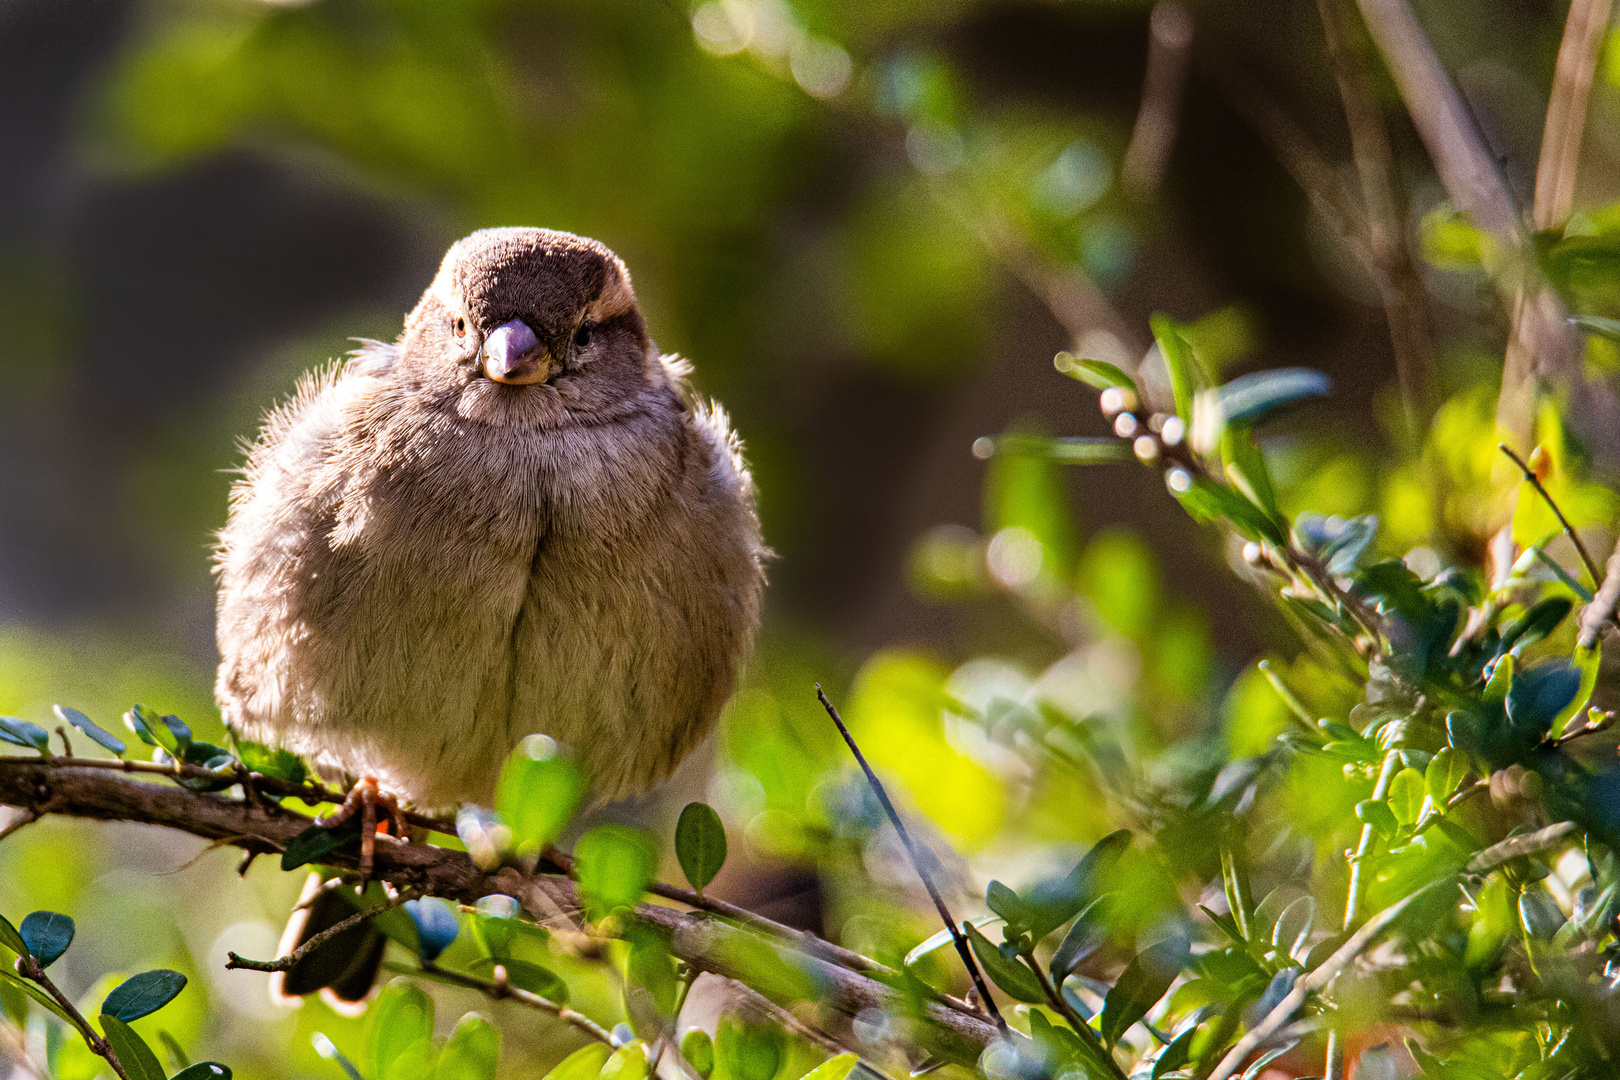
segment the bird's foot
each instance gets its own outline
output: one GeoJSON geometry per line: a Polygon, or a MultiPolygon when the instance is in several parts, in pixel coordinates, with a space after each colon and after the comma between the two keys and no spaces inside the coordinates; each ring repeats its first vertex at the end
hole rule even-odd
{"type": "Polygon", "coordinates": [[[374,861],[376,836],[379,830],[378,807],[386,809],[388,816],[383,825],[391,827],[396,837],[402,840],[408,839],[408,827],[397,797],[392,793],[382,789],[374,776],[364,776],[355,784],[343,803],[330,815],[323,815],[315,823],[326,829],[336,828],[359,814],[361,823],[360,838],[361,847],[359,869],[361,891],[370,879],[374,861]]]}

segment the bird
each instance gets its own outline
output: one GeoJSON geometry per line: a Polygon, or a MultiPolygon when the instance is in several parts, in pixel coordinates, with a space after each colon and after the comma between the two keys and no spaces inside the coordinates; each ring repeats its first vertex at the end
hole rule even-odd
{"type": "Polygon", "coordinates": [[[393,344],[365,340],[347,359],[304,376],[290,400],[269,413],[234,484],[217,546],[217,705],[234,736],[292,750],[327,778],[355,784],[367,808],[380,796],[429,812],[491,802],[501,763],[523,739],[539,733],[570,749],[599,803],[642,793],[664,779],[712,730],[759,630],[768,552],[761,535],[753,480],[727,413],[690,390],[691,364],[660,351],[648,335],[625,263],[599,241],[546,228],[482,229],[454,243],[393,344]]]}

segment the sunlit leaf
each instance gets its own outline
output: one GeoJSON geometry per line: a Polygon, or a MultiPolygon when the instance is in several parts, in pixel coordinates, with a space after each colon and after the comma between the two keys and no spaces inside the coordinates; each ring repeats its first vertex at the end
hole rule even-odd
{"type": "Polygon", "coordinates": [[[364,1057],[364,1070],[369,1080],[389,1080],[396,1064],[421,1063],[424,1074],[433,1060],[432,1037],[435,1011],[432,999],[418,987],[406,979],[396,977],[383,988],[369,1009],[364,1057]]]}
{"type": "Polygon", "coordinates": [[[557,974],[544,966],[528,961],[502,956],[476,958],[469,966],[474,973],[487,978],[492,977],[496,966],[506,969],[508,981],[514,986],[559,1004],[566,1004],[569,996],[567,983],[557,974]]]}
{"type": "Polygon", "coordinates": [[[784,1058],[785,1038],[782,1028],[770,1022],[745,1020],[733,1012],[722,1014],[717,1030],[716,1047],[717,1058],[729,1080],[772,1080],[780,1070],[784,1058]]]}
{"type": "Polygon", "coordinates": [[[713,808],[702,802],[691,802],[684,808],[677,822],[675,841],[677,857],[687,881],[699,892],[711,882],[723,866],[727,855],[727,840],[723,823],[713,808]]]}
{"type": "Polygon", "coordinates": [[[497,786],[495,809],[512,831],[512,842],[516,850],[534,852],[555,841],[572,818],[585,789],[583,776],[576,765],[563,754],[552,740],[544,736],[530,736],[505,760],[497,786]]]}
{"type": "Polygon", "coordinates": [[[272,749],[260,743],[238,739],[234,743],[237,754],[243,765],[249,772],[291,783],[302,783],[306,778],[306,767],[297,754],[282,748],[272,749]]]}
{"type": "Polygon", "coordinates": [[[800,1080],[846,1080],[859,1062],[859,1056],[851,1052],[845,1052],[832,1057],[804,1075],[800,1080]]]}
{"type": "Polygon", "coordinates": [[[1366,824],[1371,825],[1377,834],[1387,837],[1393,837],[1399,830],[1399,822],[1387,802],[1368,799],[1355,804],[1355,815],[1366,824]]]}
{"type": "Polygon", "coordinates": [[[647,1080],[650,1070],[646,1044],[639,1040],[633,1040],[619,1047],[610,1055],[599,1074],[599,1080],[647,1080]]]}
{"type": "Polygon", "coordinates": [[[713,1041],[707,1032],[695,1027],[688,1030],[681,1038],[679,1045],[681,1055],[701,1077],[706,1079],[713,1073],[715,1062],[715,1051],[713,1041]]]}
{"type": "Polygon", "coordinates": [[[597,1080],[602,1069],[612,1052],[610,1047],[600,1042],[591,1042],[568,1055],[545,1076],[542,1080],[597,1080]]]}
{"type": "Polygon", "coordinates": [[[434,1068],[433,1080],[497,1080],[501,1040],[499,1030],[487,1020],[475,1013],[467,1013],[460,1020],[441,1050],[434,1068]]]}
{"type": "Polygon", "coordinates": [[[1134,394],[1137,390],[1135,381],[1118,366],[1107,361],[1078,357],[1064,350],[1054,357],[1054,366],[1059,371],[1100,390],[1115,387],[1129,390],[1134,394]]]}
{"type": "Polygon", "coordinates": [[[1467,773],[1469,767],[1465,757],[1447,745],[1438,751],[1425,769],[1424,779],[1426,793],[1433,798],[1437,805],[1442,806],[1455,790],[1467,773]]]}
{"type": "Polygon", "coordinates": [[[1185,421],[1191,421],[1193,397],[1200,381],[1194,357],[1174,320],[1163,314],[1155,314],[1150,320],[1151,329],[1169,374],[1176,413],[1185,421]]]}
{"type": "Polygon", "coordinates": [[[156,969],[133,976],[114,989],[103,1002],[101,1012],[122,1021],[129,1022],[150,1014],[163,1007],[181,992],[187,984],[186,976],[178,972],[166,969],[156,969]]]}
{"type": "Polygon", "coordinates": [[[574,875],[586,902],[588,913],[593,920],[603,918],[616,908],[633,905],[639,901],[652,877],[656,864],[656,852],[645,834],[622,826],[604,825],[592,829],[581,838],[575,848],[574,875]]]}
{"type": "Polygon", "coordinates": [[[1421,813],[1426,793],[1423,774],[1412,768],[1404,768],[1391,781],[1388,793],[1388,803],[1397,821],[1404,826],[1411,826],[1417,821],[1421,813]]]}

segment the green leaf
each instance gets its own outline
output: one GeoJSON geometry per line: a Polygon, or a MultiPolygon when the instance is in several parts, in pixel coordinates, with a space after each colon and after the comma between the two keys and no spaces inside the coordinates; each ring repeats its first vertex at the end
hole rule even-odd
{"type": "Polygon", "coordinates": [[[746,1021],[735,1014],[729,1012],[722,1015],[718,1026],[716,1043],[717,1057],[723,1064],[722,1072],[731,1080],[772,1080],[780,1070],[784,1055],[785,1036],[782,1029],[771,1023],[746,1021]]]}
{"type": "Polygon", "coordinates": [[[1540,601],[1525,612],[1522,616],[1503,627],[1498,653],[1518,652],[1544,639],[1554,631],[1574,607],[1571,598],[1559,596],[1540,601]]]}
{"type": "Polygon", "coordinates": [[[708,1080],[714,1070],[715,1060],[715,1050],[713,1042],[708,1033],[698,1028],[691,1028],[681,1038],[679,1046],[681,1055],[704,1080],[708,1080]]]}
{"type": "Polygon", "coordinates": [[[650,1070],[646,1044],[638,1039],[626,1043],[618,1048],[610,1055],[599,1074],[600,1080],[648,1080],[650,1070]]]}
{"type": "Polygon", "coordinates": [[[560,753],[554,741],[545,736],[530,736],[506,759],[497,785],[495,810],[512,830],[513,847],[522,852],[537,852],[555,841],[572,818],[585,789],[584,777],[574,763],[560,753]]]}
{"type": "Polygon", "coordinates": [[[1173,468],[1171,475],[1178,473],[1187,478],[1188,485],[1184,491],[1171,488],[1173,494],[1197,521],[1218,521],[1224,518],[1241,532],[1253,539],[1267,539],[1281,547],[1286,547],[1286,539],[1279,525],[1235,489],[1173,468]]]}
{"type": "Polygon", "coordinates": [[[68,916],[48,911],[36,911],[25,917],[20,928],[20,935],[28,947],[29,953],[38,961],[42,968],[48,967],[64,953],[72,942],[75,932],[75,922],[68,916]]]}
{"type": "Polygon", "coordinates": [[[1504,701],[1513,681],[1515,662],[1514,656],[1509,653],[1501,656],[1490,666],[1486,684],[1482,691],[1482,696],[1485,701],[1494,702],[1504,701]]]}
{"type": "Polygon", "coordinates": [[[1096,898],[1079,914],[1053,955],[1050,964],[1050,971],[1054,983],[1060,985],[1076,966],[1093,953],[1107,939],[1107,926],[1105,921],[1109,907],[1118,894],[1112,892],[1096,898]]]}
{"type": "Polygon", "coordinates": [[[1245,941],[1251,940],[1254,903],[1245,856],[1238,843],[1223,839],[1220,848],[1223,884],[1232,920],[1245,941]]]}
{"type": "Polygon", "coordinates": [[[592,1042],[568,1055],[545,1076],[542,1080],[597,1080],[613,1049],[601,1042],[592,1042]]]}
{"type": "Polygon", "coordinates": [[[1313,927],[1316,903],[1312,896],[1307,895],[1298,897],[1282,910],[1272,931],[1272,945],[1282,953],[1292,956],[1307,944],[1313,927]]]}
{"type": "Polygon", "coordinates": [[[1432,798],[1437,806],[1443,808],[1446,802],[1455,791],[1468,771],[1468,764],[1465,758],[1450,746],[1446,746],[1436,753],[1425,769],[1424,780],[1425,791],[1432,798]]]}
{"type": "Polygon", "coordinates": [[[800,1080],[846,1080],[859,1062],[859,1056],[852,1052],[845,1052],[830,1058],[804,1075],[800,1080]]]}
{"type": "Polygon", "coordinates": [[[405,978],[395,978],[384,987],[371,1007],[364,1053],[365,1073],[369,1080],[389,1080],[397,1066],[404,1072],[417,1062],[431,1063],[434,1004],[425,992],[405,978]]]}
{"type": "Polygon", "coordinates": [[[711,882],[721,869],[727,857],[727,840],[723,824],[714,809],[703,802],[691,802],[684,808],[678,820],[675,836],[676,853],[684,875],[693,888],[700,893],[711,882]]]}
{"type": "Polygon", "coordinates": [[[125,743],[93,722],[82,712],[76,709],[58,704],[52,707],[58,718],[73,726],[96,743],[116,755],[122,755],[126,749],[125,743]]]}
{"type": "Polygon", "coordinates": [[[1005,922],[1008,936],[1017,936],[1027,932],[1030,912],[1016,892],[999,881],[991,880],[987,886],[985,900],[987,907],[1005,922]]]}
{"type": "Polygon", "coordinates": [[[318,825],[312,825],[296,835],[289,841],[281,859],[281,868],[286,871],[318,860],[358,838],[359,829],[357,817],[336,828],[328,828],[318,825]]]}
{"type": "Polygon", "coordinates": [[[493,977],[494,968],[498,965],[506,969],[508,982],[519,988],[559,1004],[566,1004],[569,996],[569,989],[566,982],[553,971],[539,964],[505,956],[479,957],[469,965],[470,970],[485,977],[493,977]]]}
{"type": "Polygon", "coordinates": [[[1078,357],[1066,351],[1055,354],[1054,367],[1060,372],[1085,383],[1099,390],[1115,387],[1137,392],[1135,381],[1118,366],[1110,362],[1078,357]]]}
{"type": "Polygon", "coordinates": [[[190,1065],[177,1072],[170,1080],[231,1080],[232,1072],[227,1066],[216,1062],[206,1061],[190,1065]]]}
{"type": "Polygon", "coordinates": [[[1166,365],[1172,388],[1176,413],[1185,421],[1191,422],[1193,396],[1199,384],[1196,362],[1175,321],[1165,314],[1154,314],[1150,320],[1150,326],[1166,365]]]}
{"type": "Polygon", "coordinates": [[[1356,804],[1355,811],[1357,817],[1366,824],[1372,826],[1375,832],[1384,837],[1393,837],[1399,830],[1399,824],[1393,812],[1385,801],[1368,799],[1356,804]]]}
{"type": "Polygon", "coordinates": [[[41,1006],[71,1026],[73,1022],[69,1014],[51,997],[33,982],[25,980],[6,969],[0,967],[0,983],[24,994],[41,1006]]]}
{"type": "Polygon", "coordinates": [[[1,914],[0,917],[0,944],[10,949],[17,954],[24,957],[32,955],[25,940],[15,926],[1,914]]]}
{"type": "Polygon", "coordinates": [[[1113,437],[1052,437],[1015,432],[992,437],[982,437],[974,442],[974,454],[982,458],[1013,455],[1046,459],[1059,464],[1081,465],[1123,463],[1135,460],[1130,442],[1113,437]]]}
{"type": "Polygon", "coordinates": [[[121,1017],[104,1013],[100,1018],[103,1033],[130,1080],[165,1080],[165,1073],[156,1056],[142,1038],[121,1017]]]}
{"type": "Polygon", "coordinates": [[[652,877],[656,862],[655,848],[641,832],[623,826],[603,825],[592,829],[581,838],[575,849],[574,876],[586,901],[587,913],[592,920],[599,920],[617,908],[633,905],[639,901],[652,877]]]}
{"type": "Polygon", "coordinates": [[[101,1012],[122,1021],[129,1022],[153,1013],[167,1004],[183,990],[187,983],[186,975],[168,969],[156,969],[132,976],[109,993],[102,1006],[101,1012]]]}
{"type": "Polygon", "coordinates": [[[0,716],[0,741],[27,748],[35,749],[42,754],[49,754],[49,733],[43,728],[33,723],[9,716],[0,716]]]}
{"type": "MultiPolygon", "coordinates": [[[[145,744],[163,749],[172,757],[179,758],[184,752],[176,730],[165,722],[166,718],[156,716],[137,703],[123,715],[126,726],[145,744]]],[[[190,742],[188,728],[185,742],[190,742]]]]}
{"type": "Polygon", "coordinates": [[[1044,994],[1034,973],[1015,958],[1009,957],[988,941],[978,929],[970,923],[963,927],[973,951],[985,973],[996,985],[1016,1000],[1032,1003],[1044,1001],[1044,994]]]}
{"type": "Polygon", "coordinates": [[[1587,705],[1595,688],[1601,664],[1601,643],[1589,650],[1577,646],[1571,658],[1571,665],[1580,675],[1580,683],[1575,695],[1555,716],[1549,727],[1548,737],[1555,739],[1562,735],[1570,721],[1587,705]]]}
{"type": "Polygon", "coordinates": [[[1540,739],[1549,733],[1553,721],[1575,699],[1581,688],[1583,674],[1567,661],[1555,660],[1526,670],[1517,674],[1505,700],[1507,714],[1514,729],[1524,735],[1540,739]]]}
{"type": "Polygon", "coordinates": [[[1391,781],[1388,794],[1388,802],[1395,818],[1402,826],[1412,826],[1420,817],[1426,794],[1423,774],[1409,767],[1401,770],[1391,781]]]}
{"type": "Polygon", "coordinates": [[[433,1080],[497,1080],[501,1040],[499,1032],[491,1023],[476,1013],[468,1013],[462,1017],[439,1055],[433,1075],[433,1080]]]}
{"type": "MultiPolygon", "coordinates": [[[[1021,899],[1014,894],[1012,901],[1021,906],[1022,914],[1017,921],[1037,942],[1073,917],[1096,897],[1100,885],[1109,877],[1122,854],[1129,848],[1132,836],[1130,830],[1122,829],[1103,838],[1085,855],[1067,875],[1035,883],[1021,899]]],[[[1006,915],[992,903],[991,908],[999,914],[1006,915]]]]}
{"type": "Polygon", "coordinates": [[[295,784],[302,783],[307,779],[307,769],[301,758],[291,751],[280,748],[273,749],[261,743],[236,738],[234,745],[238,758],[249,772],[295,784]]]}
{"type": "Polygon", "coordinates": [[[1184,938],[1177,936],[1165,939],[1149,947],[1134,957],[1106,996],[1100,1023],[1100,1034],[1110,1047],[1161,998],[1185,965],[1190,954],[1190,943],[1184,938]]]}
{"type": "Polygon", "coordinates": [[[661,1017],[668,1018],[673,1017],[680,992],[674,966],[663,938],[645,927],[635,926],[626,931],[629,948],[626,963],[626,976],[629,984],[646,991],[661,1017]]]}
{"type": "Polygon", "coordinates": [[[1150,1080],[1159,1080],[1167,1074],[1178,1070],[1190,1060],[1190,1052],[1193,1040],[1199,1031],[1198,1025],[1194,1024],[1173,1038],[1159,1054],[1155,1061],[1150,1080]]]}

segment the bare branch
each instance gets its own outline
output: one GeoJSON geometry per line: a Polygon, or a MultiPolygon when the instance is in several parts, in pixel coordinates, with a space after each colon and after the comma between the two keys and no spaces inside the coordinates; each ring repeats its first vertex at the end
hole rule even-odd
{"type": "Polygon", "coordinates": [[[1612,0],[1572,0],[1559,53],[1544,129],[1536,180],[1533,220],[1538,231],[1562,227],[1571,211],[1591,87],[1599,53],[1612,8],[1612,0]]]}
{"type": "Polygon", "coordinates": [[[1175,141],[1194,30],[1193,20],[1187,8],[1176,0],[1161,0],[1153,8],[1149,22],[1148,56],[1139,110],[1122,163],[1122,181],[1126,189],[1137,198],[1146,198],[1160,186],[1175,141]]]}
{"type": "MultiPolygon", "coordinates": [[[[793,990],[758,978],[757,958],[767,953],[804,975],[817,987],[819,1004],[852,1018],[868,1007],[906,1018],[906,1033],[923,1052],[970,1066],[999,1032],[991,1022],[932,1000],[919,1002],[874,979],[706,913],[691,913],[655,903],[636,907],[633,918],[669,939],[672,954],[695,969],[745,981],[776,1003],[790,1006],[796,998],[793,990]]],[[[169,828],[252,852],[281,852],[312,820],[267,800],[254,802],[189,791],[169,782],[151,782],[81,759],[0,757],[0,803],[38,815],[55,814],[102,820],[132,821],[169,828]]],[[[475,904],[481,897],[498,893],[516,897],[539,919],[580,910],[580,901],[573,883],[556,875],[526,875],[510,867],[489,873],[477,867],[465,853],[418,843],[379,844],[373,876],[401,892],[411,889],[459,903],[475,904]]],[[[358,853],[350,846],[322,856],[323,863],[349,872],[357,868],[358,853]]]]}

